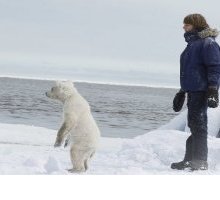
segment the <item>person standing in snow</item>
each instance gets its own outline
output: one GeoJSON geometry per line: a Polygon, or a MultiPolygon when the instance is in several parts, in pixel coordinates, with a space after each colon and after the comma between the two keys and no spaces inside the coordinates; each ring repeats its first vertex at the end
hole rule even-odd
{"type": "Polygon", "coordinates": [[[219,104],[219,97],[218,92],[220,80],[220,48],[215,39],[218,35],[218,30],[210,28],[205,19],[201,14],[190,14],[184,18],[184,24],[183,28],[185,31],[184,35],[187,46],[180,56],[180,80],[181,88],[174,98],[173,103],[173,108],[175,112],[179,112],[183,105],[185,99],[185,95],[187,92],[188,123],[191,133],[186,142],[186,149],[183,161],[170,164],[172,169],[184,170],[185,168],[189,168],[191,170],[208,170],[208,165],[207,158],[208,154],[207,137],[207,107],[216,108],[219,104]]]}

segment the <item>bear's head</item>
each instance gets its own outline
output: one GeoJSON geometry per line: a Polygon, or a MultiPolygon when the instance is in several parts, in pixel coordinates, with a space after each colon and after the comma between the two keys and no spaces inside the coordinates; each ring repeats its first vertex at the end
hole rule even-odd
{"type": "Polygon", "coordinates": [[[63,102],[69,97],[73,95],[76,90],[74,86],[73,82],[69,81],[56,81],[56,85],[53,87],[52,87],[50,91],[46,92],[46,96],[52,99],[56,99],[61,101],[63,102]]]}

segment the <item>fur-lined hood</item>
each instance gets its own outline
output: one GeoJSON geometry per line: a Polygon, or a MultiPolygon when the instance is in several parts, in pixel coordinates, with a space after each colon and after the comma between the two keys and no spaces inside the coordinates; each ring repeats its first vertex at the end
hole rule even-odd
{"type": "Polygon", "coordinates": [[[198,32],[198,36],[201,38],[214,37],[214,38],[218,36],[219,35],[219,31],[216,29],[209,28],[205,29],[200,32],[198,32]]]}

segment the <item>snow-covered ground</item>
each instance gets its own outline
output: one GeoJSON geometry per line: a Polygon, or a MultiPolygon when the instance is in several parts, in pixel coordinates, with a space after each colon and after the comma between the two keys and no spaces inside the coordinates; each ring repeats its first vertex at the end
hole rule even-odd
{"type": "MultiPolygon", "coordinates": [[[[186,124],[186,110],[169,123],[157,130],[145,134],[132,139],[108,138],[101,138],[100,146],[94,158],[91,162],[90,169],[85,174],[192,174],[192,172],[184,171],[170,170],[170,163],[174,161],[178,161],[182,159],[184,155],[185,145],[185,141],[188,136],[186,124]]],[[[66,169],[71,167],[69,155],[69,148],[53,148],[53,144],[55,140],[56,131],[44,128],[28,126],[24,125],[0,124],[1,133],[0,136],[0,174],[68,174],[66,169]]],[[[220,127],[220,109],[209,109],[209,130],[210,134],[208,139],[209,151],[209,170],[204,172],[193,172],[195,174],[220,174],[220,139],[215,137],[220,127]]]]}

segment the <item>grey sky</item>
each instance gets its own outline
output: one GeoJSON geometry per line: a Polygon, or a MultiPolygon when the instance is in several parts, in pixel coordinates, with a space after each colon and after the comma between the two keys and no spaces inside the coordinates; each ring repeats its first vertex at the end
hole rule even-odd
{"type": "Polygon", "coordinates": [[[220,28],[220,17],[219,12],[220,4],[219,0],[199,1],[186,0],[182,1],[165,0],[75,0],[0,0],[0,69],[7,72],[18,67],[35,71],[40,67],[47,67],[51,69],[66,68],[76,69],[80,68],[89,69],[109,69],[123,71],[144,71],[147,73],[171,73],[178,74],[179,70],[179,55],[186,45],[183,38],[182,20],[186,14],[198,12],[205,15],[210,26],[220,28]]]}

